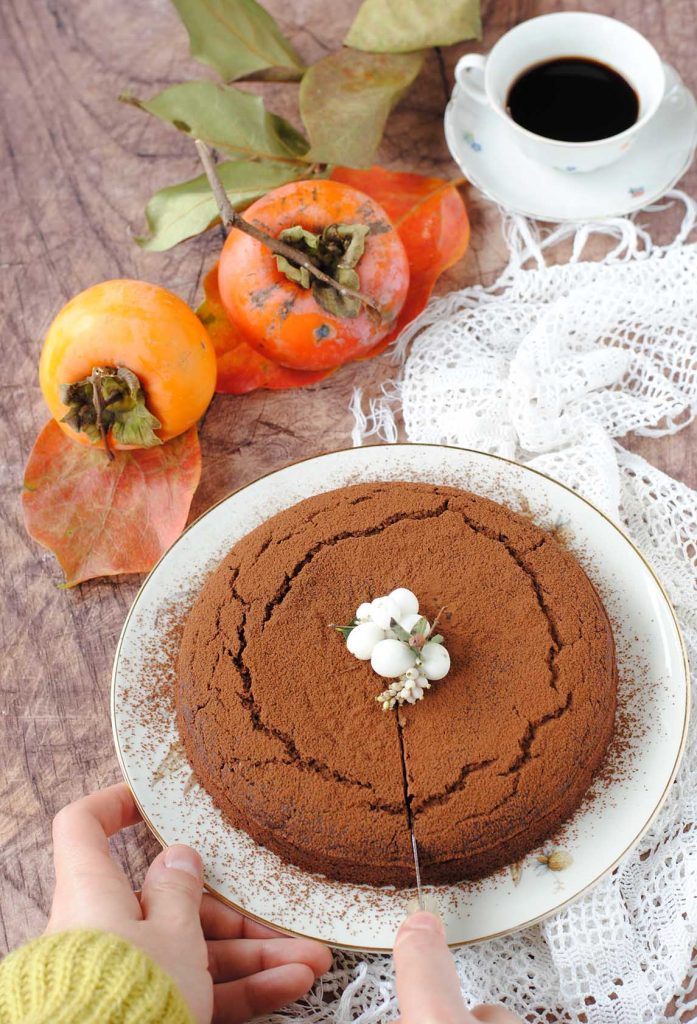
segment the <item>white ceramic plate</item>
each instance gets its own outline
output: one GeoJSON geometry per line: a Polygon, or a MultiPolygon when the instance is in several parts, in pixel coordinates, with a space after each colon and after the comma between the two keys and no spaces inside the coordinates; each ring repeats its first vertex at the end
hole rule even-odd
{"type": "Polygon", "coordinates": [[[693,95],[670,66],[665,65],[668,78],[673,84],[657,113],[625,156],[613,164],[590,173],[573,173],[573,168],[555,169],[542,166],[523,153],[506,129],[504,122],[491,108],[471,97],[457,86],[445,113],[445,135],[451,154],[469,181],[488,197],[508,210],[539,219],[557,222],[587,220],[627,214],[657,201],[681,178],[692,162],[697,141],[697,104],[693,95]]]}
{"type": "Polygon", "coordinates": [[[184,842],[197,846],[203,857],[207,887],[247,914],[289,932],[315,937],[336,946],[386,951],[414,893],[331,882],[282,863],[280,859],[225,823],[207,794],[195,783],[178,745],[171,706],[161,693],[175,654],[165,639],[169,625],[194,599],[206,574],[237,540],[269,516],[309,496],[350,483],[405,479],[460,486],[531,514],[541,526],[559,526],[599,590],[614,623],[620,673],[620,703],[635,724],[613,781],[581,808],[559,841],[574,860],[564,872],[550,872],[531,853],[517,870],[504,869],[482,882],[427,888],[444,917],[449,943],[464,944],[524,927],[559,909],[598,881],[633,847],[660,807],[676,771],[685,738],[688,713],[687,661],[674,612],[652,569],[617,526],[571,490],[534,470],[476,451],[428,445],[391,445],[344,450],[296,463],[264,477],[226,498],[198,519],[169,550],[144,583],[127,618],[117,652],[113,676],[112,709],[115,741],[123,772],[150,827],[163,843],[184,842]]]}

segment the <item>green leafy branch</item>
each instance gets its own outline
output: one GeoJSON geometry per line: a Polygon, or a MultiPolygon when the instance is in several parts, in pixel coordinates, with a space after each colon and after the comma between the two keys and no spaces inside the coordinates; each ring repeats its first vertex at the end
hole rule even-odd
{"type": "MultiPolygon", "coordinates": [[[[189,34],[192,57],[216,70],[223,82],[191,81],[170,87],[146,101],[125,92],[120,99],[168,123],[180,131],[215,148],[225,159],[216,167],[232,207],[240,211],[268,191],[293,180],[325,175],[332,165],[366,168],[373,163],[390,112],[414,81],[423,66],[425,48],[450,44],[480,34],[479,0],[364,0],[340,50],[307,67],[271,16],[256,0],[172,0],[189,34]],[[299,104],[305,135],[284,118],[268,111],[262,98],[230,85],[230,81],[300,81],[299,104]]],[[[145,208],[149,234],[136,239],[143,248],[160,252],[211,227],[220,220],[216,203],[205,175],[157,191],[145,208]]]]}

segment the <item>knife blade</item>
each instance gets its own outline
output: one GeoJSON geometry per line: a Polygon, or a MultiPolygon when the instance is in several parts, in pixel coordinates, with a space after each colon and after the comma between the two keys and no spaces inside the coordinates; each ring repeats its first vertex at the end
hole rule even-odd
{"type": "Polygon", "coordinates": [[[414,862],[416,882],[417,894],[419,910],[426,910],[421,880],[420,863],[417,842],[414,831],[413,826],[410,826],[411,840],[414,862]]]}

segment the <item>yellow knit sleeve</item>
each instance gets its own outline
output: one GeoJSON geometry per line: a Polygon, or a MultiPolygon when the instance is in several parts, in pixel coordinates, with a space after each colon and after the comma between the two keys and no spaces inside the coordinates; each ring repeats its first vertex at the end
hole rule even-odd
{"type": "Polygon", "coordinates": [[[142,951],[119,937],[95,930],[74,930],[41,937],[14,951],[0,963],[0,1024],[194,1024],[192,1015],[173,980],[142,951]]]}

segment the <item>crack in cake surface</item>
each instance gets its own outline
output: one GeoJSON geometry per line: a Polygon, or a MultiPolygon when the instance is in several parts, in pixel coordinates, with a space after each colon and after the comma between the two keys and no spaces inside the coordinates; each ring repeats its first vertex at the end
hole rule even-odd
{"type": "Polygon", "coordinates": [[[540,729],[549,722],[560,718],[571,709],[573,701],[573,693],[569,691],[565,702],[557,708],[543,716],[535,722],[528,721],[528,725],[519,743],[520,747],[520,753],[507,770],[498,774],[505,776],[518,772],[522,766],[532,759],[531,747],[540,729]]]}
{"type": "MultiPolygon", "coordinates": [[[[459,516],[470,530],[500,545],[531,582],[537,603],[546,620],[552,641],[547,660],[552,688],[557,690],[555,657],[563,648],[554,622],[544,600],[539,582],[534,571],[526,564],[508,539],[475,522],[461,510],[452,510],[447,497],[437,508],[419,513],[396,513],[376,525],[358,531],[343,531],[319,542],[296,564],[273,599],[265,606],[262,629],[290,591],[293,582],[303,570],[322,550],[347,540],[376,535],[389,527],[403,522],[437,518],[450,511],[459,516]]],[[[279,740],[286,748],[290,759],[284,762],[302,770],[313,771],[326,778],[372,790],[373,786],[369,783],[343,775],[317,759],[303,757],[291,737],[263,721],[261,709],[252,694],[252,678],[242,656],[246,646],[245,615],[240,629],[240,649],[234,660],[250,700],[249,706],[254,726],[279,740]]],[[[409,786],[409,777],[401,719],[398,712],[395,717],[399,744],[404,794],[404,811],[409,831],[415,826],[414,815],[432,806],[442,803],[459,790],[472,773],[490,766],[497,759],[489,759],[462,767],[457,779],[442,790],[412,806],[414,799],[409,786]]],[[[502,775],[514,774],[531,759],[530,749],[540,726],[559,717],[571,706],[570,693],[565,704],[544,716],[536,723],[529,722],[519,741],[521,753],[502,775]]],[[[239,573],[237,568],[231,582],[232,593],[246,609],[250,606],[233,587],[239,573]]],[[[394,805],[369,805],[389,813],[401,813],[394,805]]],[[[515,794],[515,790],[510,794],[483,814],[498,809],[515,794]]],[[[257,555],[267,551],[273,541],[272,535],[264,542],[257,555]]],[[[544,537],[528,550],[538,550],[548,539],[544,537]]],[[[370,497],[366,496],[349,503],[353,505],[370,497]]]]}
{"type": "MultiPolygon", "coordinates": [[[[436,805],[445,803],[452,794],[460,790],[466,781],[472,774],[485,769],[496,762],[497,758],[489,758],[481,761],[469,764],[465,764],[462,768],[456,780],[446,786],[442,792],[429,796],[414,806],[414,814],[436,805]]],[[[489,809],[486,813],[491,813],[489,809]]]]}
{"type": "Polygon", "coordinates": [[[261,625],[262,631],[271,618],[275,610],[284,600],[291,588],[293,582],[303,570],[323,549],[334,546],[342,541],[377,535],[392,526],[405,521],[421,521],[425,519],[437,518],[449,510],[449,503],[446,499],[442,505],[433,510],[425,510],[421,513],[396,513],[377,525],[355,531],[345,531],[323,540],[314,545],[286,576],[285,580],[277,593],[271,601],[267,603],[261,625]]]}
{"type": "MultiPolygon", "coordinates": [[[[550,686],[557,691],[558,669],[556,663],[556,658],[562,649],[562,645],[555,622],[544,598],[543,591],[536,574],[527,564],[505,535],[497,533],[474,521],[460,510],[463,522],[476,533],[485,536],[489,539],[502,545],[509,555],[529,579],[534,591],[538,605],[547,622],[550,635],[551,642],[547,658],[550,675],[550,686]]],[[[537,550],[548,540],[544,536],[539,542],[531,547],[529,551],[537,550]]]]}
{"type": "MultiPolygon", "coordinates": [[[[475,533],[501,545],[515,563],[525,574],[532,584],[537,603],[547,623],[551,641],[547,656],[547,664],[550,675],[550,687],[557,691],[558,670],[555,659],[563,648],[556,625],[544,599],[541,586],[534,570],[529,567],[505,535],[498,534],[473,520],[462,509],[451,510],[462,518],[463,523],[475,533]]],[[[473,771],[482,770],[495,762],[496,758],[463,766],[456,780],[445,787],[442,791],[423,800],[412,809],[413,796],[410,792],[402,731],[400,724],[400,747],[405,785],[405,800],[410,828],[417,813],[435,805],[445,803],[452,794],[458,792],[473,771]]],[[[571,693],[569,693],[566,702],[534,723],[528,721],[528,725],[519,742],[521,753],[502,775],[516,774],[531,758],[530,749],[540,727],[548,721],[559,718],[571,705],[571,693]]],[[[502,806],[516,795],[517,785],[510,794],[481,814],[488,814],[502,806]]],[[[542,537],[527,551],[536,551],[547,541],[547,537],[542,537]]],[[[482,816],[477,814],[468,818],[482,816]]],[[[445,502],[450,511],[449,502],[445,502]]],[[[577,639],[583,639],[581,633],[577,639]]]]}

